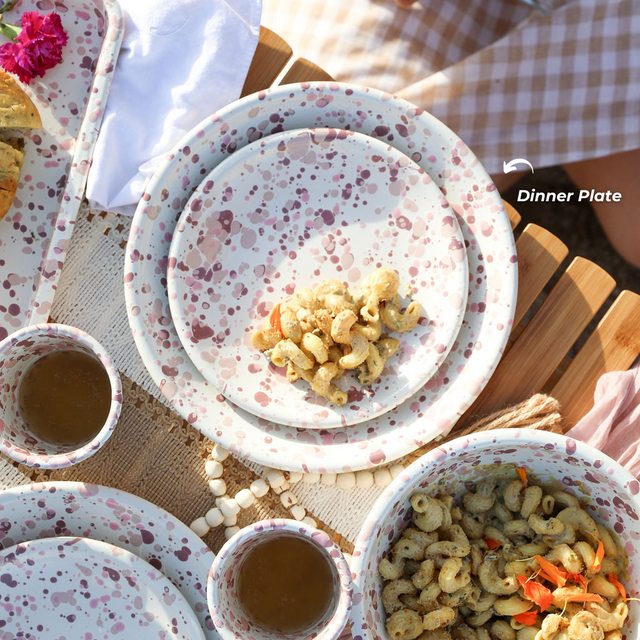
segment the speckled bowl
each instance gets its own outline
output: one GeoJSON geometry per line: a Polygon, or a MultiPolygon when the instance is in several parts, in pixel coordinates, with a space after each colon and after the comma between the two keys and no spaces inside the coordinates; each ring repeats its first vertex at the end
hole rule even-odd
{"type": "Polygon", "coordinates": [[[224,545],[212,564],[207,583],[207,597],[210,613],[222,640],[271,640],[278,638],[289,640],[335,640],[339,637],[347,622],[351,611],[352,593],[351,573],[341,551],[324,532],[298,521],[283,519],[272,519],[258,522],[241,530],[224,545]],[[302,538],[315,544],[325,555],[332,568],[334,587],[334,603],[320,621],[305,632],[297,634],[280,634],[265,630],[248,618],[240,606],[235,587],[235,583],[242,565],[242,559],[252,548],[273,536],[288,536],[302,538]]]}
{"type": "MultiPolygon", "coordinates": [[[[567,491],[577,496],[594,518],[617,532],[629,553],[631,580],[626,583],[627,591],[635,598],[640,590],[640,566],[634,558],[640,547],[640,483],[617,463],[592,447],[561,435],[538,431],[507,429],[479,433],[454,440],[433,450],[408,467],[383,493],[374,505],[359,534],[351,565],[354,588],[351,623],[354,640],[389,640],[384,623],[386,616],[380,600],[382,581],[378,573],[378,564],[407,523],[411,512],[409,498],[415,491],[423,491],[432,495],[448,493],[454,496],[461,494],[473,483],[487,475],[487,465],[510,463],[525,467],[530,478],[536,481],[557,481],[567,491]]],[[[631,601],[629,618],[623,632],[628,640],[638,640],[638,602],[631,601]]]]}
{"type": "Polygon", "coordinates": [[[14,460],[28,466],[53,469],[70,466],[87,458],[97,451],[109,438],[119,417],[122,401],[121,382],[117,371],[104,347],[85,332],[72,327],[56,324],[38,324],[26,327],[10,335],[0,343],[0,451],[14,460]],[[18,409],[18,389],[22,376],[35,361],[49,353],[62,350],[83,352],[97,358],[105,368],[111,385],[111,403],[108,417],[104,425],[95,437],[80,447],[53,444],[36,437],[23,421],[18,409]]]}

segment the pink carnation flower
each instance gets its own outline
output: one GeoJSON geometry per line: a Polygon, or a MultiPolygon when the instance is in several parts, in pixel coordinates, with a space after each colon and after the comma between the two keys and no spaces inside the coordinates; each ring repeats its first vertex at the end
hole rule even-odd
{"type": "Polygon", "coordinates": [[[62,59],[62,50],[68,41],[68,37],[61,23],[60,16],[55,13],[41,15],[37,12],[25,12],[21,19],[21,30],[12,42],[6,43],[0,46],[0,64],[6,71],[16,74],[22,82],[29,84],[34,77],[44,75],[46,71],[57,65],[62,59]]]}

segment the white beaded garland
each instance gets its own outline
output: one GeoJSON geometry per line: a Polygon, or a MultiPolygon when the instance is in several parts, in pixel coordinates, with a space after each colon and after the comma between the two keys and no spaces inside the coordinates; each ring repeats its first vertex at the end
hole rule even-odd
{"type": "Polygon", "coordinates": [[[355,473],[349,472],[345,473],[338,474],[336,483],[340,488],[345,489],[350,489],[354,487],[356,483],[355,473]]]}
{"type": "Polygon", "coordinates": [[[227,527],[235,526],[237,523],[238,519],[237,515],[234,515],[229,517],[225,517],[223,521],[223,524],[227,527]]]}
{"type": "Polygon", "coordinates": [[[215,506],[219,508],[220,508],[223,501],[230,498],[230,496],[226,494],[225,495],[217,497],[215,500],[215,506]]]}
{"type": "Polygon", "coordinates": [[[288,480],[290,484],[294,484],[298,482],[303,479],[304,474],[301,472],[289,472],[289,480],[288,480]]]}
{"type": "Polygon", "coordinates": [[[227,459],[230,454],[230,452],[219,445],[217,443],[213,448],[211,455],[212,458],[217,461],[222,462],[227,459]]]}
{"type": "Polygon", "coordinates": [[[277,487],[272,487],[272,491],[277,495],[279,495],[286,491],[290,489],[290,485],[287,481],[281,485],[277,487]]]}
{"type": "Polygon", "coordinates": [[[297,504],[292,506],[290,510],[291,514],[294,518],[294,519],[299,521],[304,519],[303,518],[305,517],[306,513],[305,508],[300,505],[297,504]]]}
{"type": "Polygon", "coordinates": [[[199,517],[191,523],[190,527],[193,532],[200,537],[204,536],[208,533],[210,528],[206,521],[204,517],[199,517]]]}
{"type": "Polygon", "coordinates": [[[298,500],[296,496],[290,491],[285,491],[280,495],[280,499],[283,506],[288,509],[294,505],[297,504],[298,500]]]}
{"type": "Polygon", "coordinates": [[[393,479],[394,479],[401,474],[404,470],[404,466],[401,464],[395,464],[397,465],[393,465],[390,469],[390,472],[393,479]]]}
{"type": "Polygon", "coordinates": [[[305,516],[301,521],[312,527],[317,528],[317,523],[313,518],[309,516],[305,516]]]}
{"type": "Polygon", "coordinates": [[[377,487],[385,487],[389,485],[393,479],[388,469],[382,468],[384,469],[379,469],[374,472],[374,482],[377,487]]]}
{"type": "Polygon", "coordinates": [[[267,482],[264,479],[260,478],[253,481],[250,486],[250,490],[253,495],[257,498],[262,497],[268,493],[269,489],[267,482]]]}
{"type": "Polygon", "coordinates": [[[372,487],[374,483],[374,477],[372,472],[368,470],[362,470],[356,473],[356,487],[363,489],[368,489],[372,487]]]}
{"type": "Polygon", "coordinates": [[[214,496],[221,496],[225,495],[226,491],[226,485],[225,481],[221,478],[217,478],[209,481],[209,488],[211,492],[214,496]]]}
{"type": "Polygon", "coordinates": [[[205,464],[205,473],[211,478],[219,478],[223,475],[224,468],[220,461],[214,460],[208,460],[205,464]]]}
{"type": "Polygon", "coordinates": [[[205,518],[206,522],[209,526],[213,528],[217,527],[222,524],[224,520],[224,516],[219,508],[215,507],[205,513],[205,518]]]}
{"type": "Polygon", "coordinates": [[[228,540],[234,536],[234,535],[240,531],[240,528],[237,526],[230,526],[232,527],[227,527],[225,530],[225,538],[228,540]]]}
{"type": "Polygon", "coordinates": [[[235,496],[235,500],[242,509],[246,509],[252,505],[256,499],[254,494],[248,489],[241,489],[235,496]]]}
{"type": "Polygon", "coordinates": [[[322,474],[320,482],[324,485],[330,486],[335,484],[337,479],[337,474],[335,473],[328,473],[326,474],[322,474]]]}
{"type": "Polygon", "coordinates": [[[279,471],[275,470],[270,470],[266,475],[266,479],[270,486],[275,489],[279,487],[285,483],[286,479],[283,473],[279,471]]]}
{"type": "Polygon", "coordinates": [[[222,499],[219,507],[225,517],[226,518],[237,514],[241,509],[239,504],[232,498],[228,497],[222,499]]]}
{"type": "Polygon", "coordinates": [[[306,473],[303,477],[303,482],[307,484],[314,484],[320,481],[320,474],[316,473],[306,473]]]}

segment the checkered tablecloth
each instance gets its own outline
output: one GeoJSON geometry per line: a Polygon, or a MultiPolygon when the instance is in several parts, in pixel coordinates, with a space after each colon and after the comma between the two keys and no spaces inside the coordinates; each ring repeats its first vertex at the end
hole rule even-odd
{"type": "Polygon", "coordinates": [[[423,0],[409,9],[399,9],[392,0],[263,0],[263,24],[288,40],[297,56],[306,57],[327,70],[337,80],[368,85],[397,94],[425,108],[452,128],[476,153],[490,173],[502,172],[502,161],[525,157],[537,168],[599,157],[640,147],[640,2],[636,0],[560,0],[551,14],[544,15],[518,0],[423,0]]]}

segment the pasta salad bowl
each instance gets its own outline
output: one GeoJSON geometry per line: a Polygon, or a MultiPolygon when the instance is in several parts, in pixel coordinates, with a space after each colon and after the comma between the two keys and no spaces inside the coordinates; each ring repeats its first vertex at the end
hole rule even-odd
{"type": "MultiPolygon", "coordinates": [[[[629,556],[628,575],[619,574],[626,591],[623,600],[622,591],[614,602],[630,612],[618,634],[603,636],[637,640],[639,606],[635,600],[640,590],[640,565],[634,560],[640,544],[640,482],[616,462],[592,447],[562,435],[539,431],[504,429],[468,435],[437,447],[406,468],[381,495],[367,517],[358,537],[351,564],[352,577],[354,584],[352,626],[354,640],[386,640],[419,637],[408,632],[391,635],[387,629],[388,620],[382,593],[389,568],[395,561],[392,549],[413,518],[412,529],[418,528],[414,514],[417,493],[425,494],[428,500],[453,498],[453,506],[475,508],[468,497],[478,498],[482,483],[501,482],[498,487],[524,479],[524,486],[541,486],[545,496],[554,495],[575,505],[576,513],[584,511],[598,528],[596,535],[607,543],[602,527],[611,532],[609,543],[614,539],[620,557],[629,556]]],[[[540,626],[540,613],[536,621],[524,632],[525,624],[513,624],[505,631],[512,638],[534,638],[533,624],[540,626]]],[[[483,536],[490,549],[497,545],[486,525],[497,521],[486,518],[483,536]]],[[[498,565],[494,579],[506,585],[510,579],[502,566],[498,565]]],[[[602,574],[608,575],[612,561],[607,550],[602,561],[602,574]]],[[[456,618],[454,624],[443,625],[436,637],[449,638],[446,632],[461,622],[456,618]]],[[[496,620],[512,620],[498,616],[494,603],[494,617],[485,624],[486,634],[496,620]]],[[[471,576],[471,585],[486,586],[480,574],[471,576]]],[[[567,527],[577,527],[579,540],[591,539],[582,535],[578,523],[567,523],[567,527]]],[[[602,554],[599,541],[593,538],[591,546],[602,554]]],[[[457,537],[449,535],[449,545],[455,544],[457,537]]],[[[571,637],[565,629],[557,638],[571,637]]],[[[472,554],[460,560],[473,563],[472,554]]],[[[492,553],[484,546],[484,560],[492,553]]],[[[548,552],[531,550],[530,556],[548,552]]],[[[409,572],[405,568],[402,576],[405,580],[409,572]]],[[[513,543],[514,550],[524,542],[513,543]]],[[[561,518],[557,509],[552,513],[561,518]]],[[[477,520],[484,521],[476,512],[477,520]]],[[[512,596],[497,596],[504,599],[512,596]]]]}

